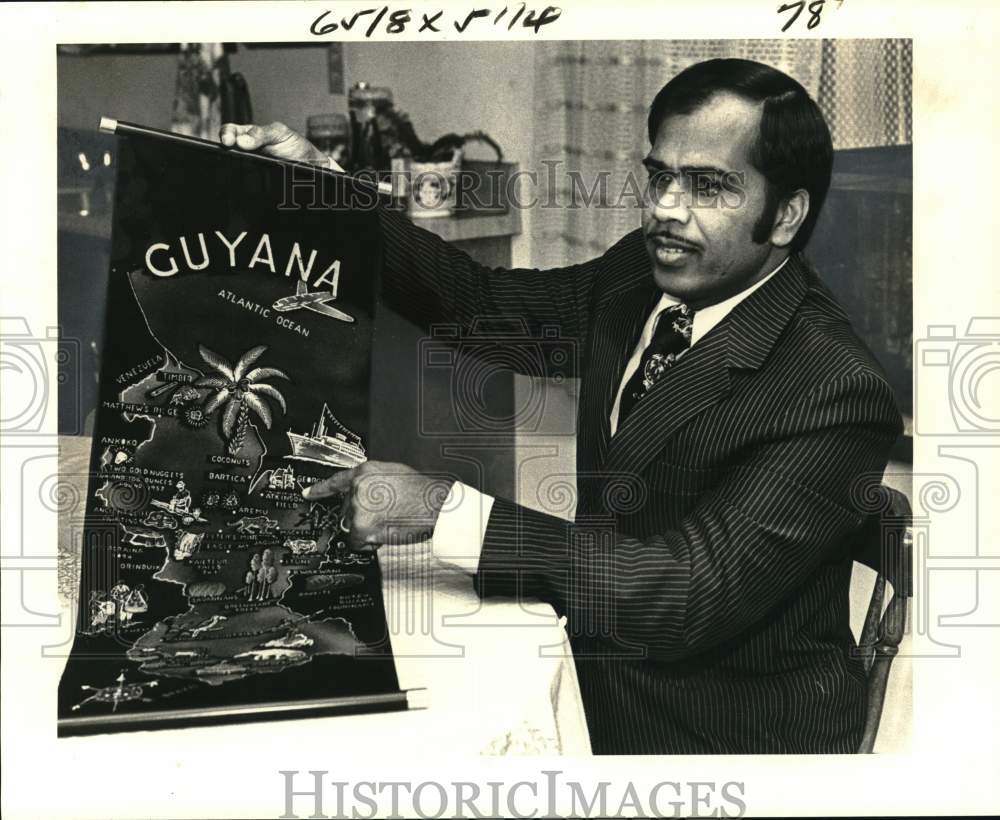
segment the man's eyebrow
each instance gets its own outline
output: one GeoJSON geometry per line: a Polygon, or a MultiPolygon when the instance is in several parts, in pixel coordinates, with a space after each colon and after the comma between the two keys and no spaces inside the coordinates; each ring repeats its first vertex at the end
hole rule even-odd
{"type": "Polygon", "coordinates": [[[683,166],[679,169],[674,169],[669,167],[664,163],[651,157],[647,157],[642,160],[642,164],[648,169],[658,171],[676,173],[710,175],[715,175],[722,176],[731,172],[729,170],[711,166],[683,166]]]}

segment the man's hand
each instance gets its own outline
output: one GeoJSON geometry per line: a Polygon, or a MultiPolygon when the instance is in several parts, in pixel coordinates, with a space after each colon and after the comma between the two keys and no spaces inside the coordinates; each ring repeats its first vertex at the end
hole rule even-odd
{"type": "Polygon", "coordinates": [[[344,171],[341,167],[331,160],[304,137],[280,122],[273,122],[267,125],[240,125],[229,123],[223,124],[220,130],[220,139],[223,146],[236,148],[247,151],[258,151],[276,158],[310,163],[338,171],[344,171]]]}
{"type": "Polygon", "coordinates": [[[373,461],[368,461],[355,468],[342,471],[305,489],[302,495],[312,501],[339,495],[344,497],[341,520],[346,540],[353,549],[365,551],[386,544],[412,543],[430,538],[453,480],[426,476],[403,464],[373,461]]]}

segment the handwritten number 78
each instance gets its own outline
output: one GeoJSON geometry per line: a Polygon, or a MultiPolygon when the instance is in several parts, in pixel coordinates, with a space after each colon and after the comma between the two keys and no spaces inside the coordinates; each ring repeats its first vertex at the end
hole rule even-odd
{"type": "MultiPolygon", "coordinates": [[[[790,3],[786,3],[780,6],[778,10],[779,15],[789,11],[794,11],[791,17],[780,30],[783,32],[787,31],[796,21],[802,12],[806,7],[806,0],[798,0],[798,2],[790,3]]],[[[807,23],[807,29],[813,29],[819,24],[821,15],[825,0],[814,0],[808,4],[808,9],[810,17],[807,23]]]]}

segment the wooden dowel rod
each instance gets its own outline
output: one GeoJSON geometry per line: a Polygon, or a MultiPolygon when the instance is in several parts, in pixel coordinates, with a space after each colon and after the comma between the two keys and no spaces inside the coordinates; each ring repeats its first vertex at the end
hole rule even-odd
{"type": "MultiPolygon", "coordinates": [[[[101,116],[99,130],[104,133],[144,136],[183,144],[192,147],[227,153],[234,150],[215,142],[191,136],[179,134],[113,118],[101,116]]],[[[301,161],[282,159],[259,153],[245,152],[235,149],[240,155],[281,165],[301,167],[340,177],[348,176],[357,184],[375,190],[380,194],[392,196],[392,185],[387,182],[376,182],[301,161]]]]}

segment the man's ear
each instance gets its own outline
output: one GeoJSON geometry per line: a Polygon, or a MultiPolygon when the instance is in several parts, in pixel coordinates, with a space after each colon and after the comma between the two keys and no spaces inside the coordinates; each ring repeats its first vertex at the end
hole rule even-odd
{"type": "Polygon", "coordinates": [[[786,247],[791,243],[808,214],[809,210],[809,193],[803,189],[798,189],[782,202],[778,210],[772,230],[770,240],[773,245],[780,247],[786,247]]]}

